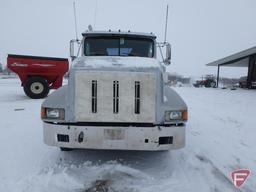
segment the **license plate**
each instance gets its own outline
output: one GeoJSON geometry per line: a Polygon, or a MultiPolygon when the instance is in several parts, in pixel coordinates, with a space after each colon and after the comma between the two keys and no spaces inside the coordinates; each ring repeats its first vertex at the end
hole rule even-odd
{"type": "Polygon", "coordinates": [[[123,140],[125,137],[125,130],[119,129],[104,129],[104,138],[107,140],[123,140]]]}

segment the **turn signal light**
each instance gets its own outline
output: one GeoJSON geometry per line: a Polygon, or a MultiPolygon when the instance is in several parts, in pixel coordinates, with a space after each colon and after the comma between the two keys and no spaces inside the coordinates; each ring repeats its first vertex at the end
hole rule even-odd
{"type": "Polygon", "coordinates": [[[44,119],[46,116],[46,108],[42,107],[41,108],[41,119],[44,119]]]}
{"type": "Polygon", "coordinates": [[[182,120],[187,121],[188,119],[188,111],[183,111],[182,114],[182,120]]]}

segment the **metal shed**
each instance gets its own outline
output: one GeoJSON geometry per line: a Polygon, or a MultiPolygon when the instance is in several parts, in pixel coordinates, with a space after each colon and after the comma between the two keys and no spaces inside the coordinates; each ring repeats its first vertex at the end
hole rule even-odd
{"type": "Polygon", "coordinates": [[[247,86],[248,88],[252,86],[252,82],[255,82],[256,80],[256,47],[252,47],[252,48],[239,52],[224,58],[207,64],[207,66],[216,66],[218,67],[217,72],[217,88],[218,86],[219,81],[220,67],[226,66],[224,67],[247,67],[248,69],[247,82],[247,86]]]}

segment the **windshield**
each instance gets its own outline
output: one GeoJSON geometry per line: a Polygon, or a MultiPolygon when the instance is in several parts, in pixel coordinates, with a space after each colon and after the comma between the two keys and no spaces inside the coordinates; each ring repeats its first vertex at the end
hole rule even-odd
{"type": "Polygon", "coordinates": [[[84,54],[87,56],[129,56],[148,57],[152,57],[154,56],[153,51],[153,40],[151,39],[143,38],[121,37],[89,37],[85,39],[84,50],[84,54]]]}

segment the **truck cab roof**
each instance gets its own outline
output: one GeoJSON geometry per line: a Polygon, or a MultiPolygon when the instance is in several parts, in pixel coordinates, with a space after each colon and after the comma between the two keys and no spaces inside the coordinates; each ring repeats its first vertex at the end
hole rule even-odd
{"type": "Polygon", "coordinates": [[[83,33],[81,34],[84,36],[124,36],[143,37],[147,38],[156,39],[156,38],[155,34],[151,33],[134,32],[126,31],[114,31],[108,30],[110,31],[86,31],[83,33]]]}

